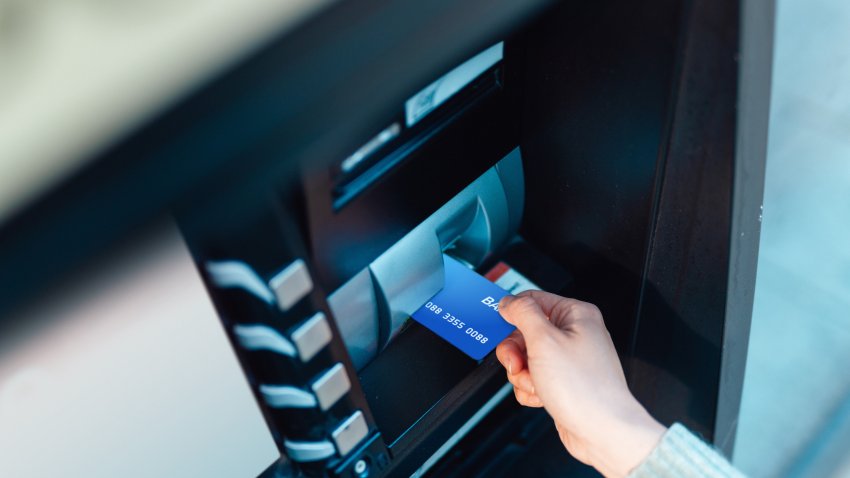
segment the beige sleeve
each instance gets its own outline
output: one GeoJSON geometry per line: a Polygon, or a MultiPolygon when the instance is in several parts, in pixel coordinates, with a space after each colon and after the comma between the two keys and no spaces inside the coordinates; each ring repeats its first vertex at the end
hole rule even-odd
{"type": "Polygon", "coordinates": [[[645,460],[630,473],[628,478],[666,478],[670,477],[695,478],[743,477],[744,475],[732,466],[728,460],[718,451],[698,438],[679,422],[670,427],[656,447],[645,460]]]}

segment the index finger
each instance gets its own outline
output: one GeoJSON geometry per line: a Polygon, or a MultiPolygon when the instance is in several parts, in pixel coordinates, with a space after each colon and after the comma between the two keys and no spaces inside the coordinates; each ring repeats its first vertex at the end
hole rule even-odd
{"type": "Polygon", "coordinates": [[[582,304],[583,302],[576,299],[568,298],[551,293],[539,290],[527,290],[516,295],[519,296],[528,296],[536,301],[546,315],[551,317],[555,308],[570,305],[582,304]]]}

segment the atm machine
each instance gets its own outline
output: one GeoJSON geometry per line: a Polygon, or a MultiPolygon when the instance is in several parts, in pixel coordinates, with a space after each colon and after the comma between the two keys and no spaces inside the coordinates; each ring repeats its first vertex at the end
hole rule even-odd
{"type": "Polygon", "coordinates": [[[117,243],[164,213],[173,215],[281,454],[264,476],[565,476],[589,473],[564,453],[544,412],[518,407],[494,353],[475,361],[409,317],[442,288],[447,257],[491,278],[507,271],[541,289],[595,303],[603,313],[635,395],[665,424],[679,420],[728,453],[732,449],[744,370],[757,256],[769,95],[773,5],[769,0],[450,1],[353,0],[331,3],[236,62],[141,127],[105,148],[84,170],[7,225],[0,252],[11,270],[29,271],[8,284],[3,310],[37,296],[44,283],[29,278],[49,269],[58,274],[81,266],[98,248],[117,243]],[[50,215],[60,202],[73,217],[50,215]],[[45,246],[66,240],[71,250],[45,246]]]}

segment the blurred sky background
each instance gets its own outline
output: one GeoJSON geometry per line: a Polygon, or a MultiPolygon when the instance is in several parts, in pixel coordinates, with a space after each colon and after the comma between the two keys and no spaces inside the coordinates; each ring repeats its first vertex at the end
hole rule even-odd
{"type": "Polygon", "coordinates": [[[751,476],[850,476],[850,0],[778,0],[768,154],[760,251],[749,352],[734,462],[751,476]]]}

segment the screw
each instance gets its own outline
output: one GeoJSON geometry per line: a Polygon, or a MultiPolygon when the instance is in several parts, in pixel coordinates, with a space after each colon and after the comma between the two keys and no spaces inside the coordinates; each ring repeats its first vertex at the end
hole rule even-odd
{"type": "Polygon", "coordinates": [[[368,469],[368,464],[364,459],[360,459],[354,464],[353,469],[354,473],[358,476],[366,476],[368,469]]]}

